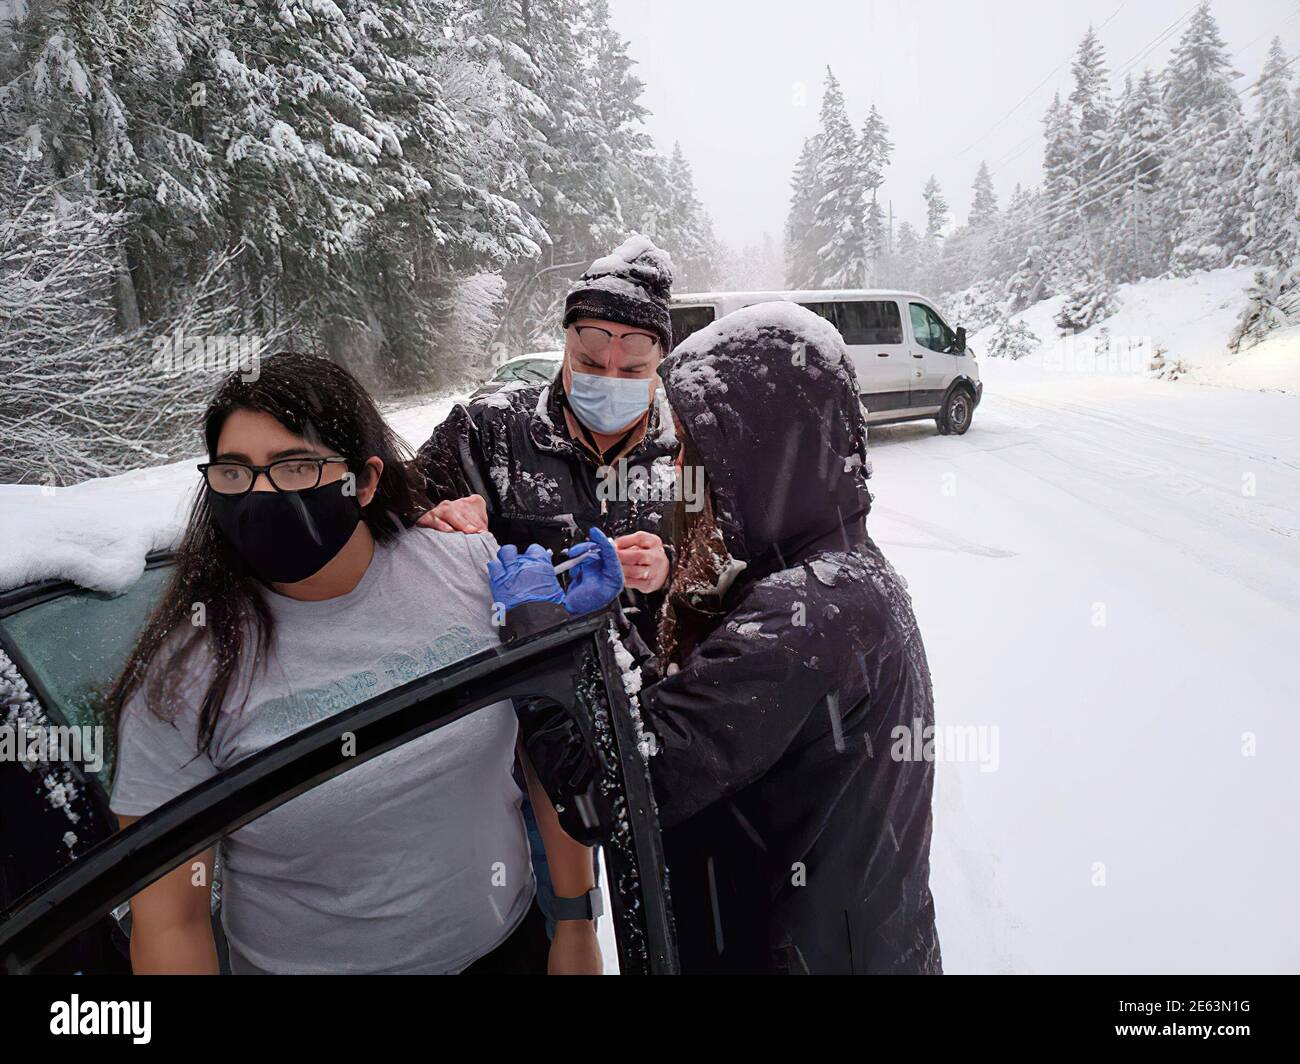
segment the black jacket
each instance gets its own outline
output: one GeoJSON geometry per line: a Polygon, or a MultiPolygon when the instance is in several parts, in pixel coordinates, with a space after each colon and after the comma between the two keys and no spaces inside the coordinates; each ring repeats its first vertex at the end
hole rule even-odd
{"type": "MultiPolygon", "coordinates": [[[[722,598],[723,619],[688,653],[679,671],[661,679],[645,664],[639,704],[661,747],[650,763],[661,819],[684,972],[934,973],[942,969],[929,878],[933,763],[909,758],[934,722],[932,693],[925,653],[905,586],[866,534],[865,429],[853,374],[840,340],[788,308],[769,315],[757,308],[730,316],[689,339],[661,368],[669,401],[689,432],[707,470],[715,514],[730,553],[748,567],[722,598]]],[[[544,781],[557,760],[559,723],[525,722],[525,736],[544,781]]],[[[571,751],[555,786],[573,785],[575,755],[571,751]]]]}
{"type": "MultiPolygon", "coordinates": [[[[649,531],[661,537],[670,551],[681,507],[661,486],[673,483],[671,473],[677,446],[670,417],[659,399],[654,405],[644,438],[625,456],[627,491],[602,489],[599,463],[590,451],[576,443],[565,428],[563,388],[558,377],[552,383],[499,391],[467,405],[457,405],[418,451],[417,464],[433,503],[478,493],[486,499],[490,531],[500,544],[512,543],[521,549],[536,542],[552,550],[558,563],[562,549],[584,540],[594,525],[613,538],[635,531],[649,531]]],[[[630,590],[623,595],[643,638],[653,646],[654,616],[663,595],[645,596],[630,590]]]]}

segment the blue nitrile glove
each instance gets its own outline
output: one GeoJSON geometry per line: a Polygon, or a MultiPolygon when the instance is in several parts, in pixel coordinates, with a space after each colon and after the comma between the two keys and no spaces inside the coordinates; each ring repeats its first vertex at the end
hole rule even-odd
{"type": "Polygon", "coordinates": [[[623,572],[614,543],[599,529],[592,527],[588,541],[576,545],[565,552],[571,557],[583,557],[583,561],[573,570],[563,600],[564,608],[571,614],[583,614],[603,608],[615,599],[623,587],[623,572]]]}
{"type": "Polygon", "coordinates": [[[521,556],[514,544],[506,544],[498,549],[497,560],[489,561],[488,571],[493,599],[507,611],[525,602],[545,601],[563,603],[565,596],[554,571],[549,551],[538,544],[530,545],[521,556]]]}

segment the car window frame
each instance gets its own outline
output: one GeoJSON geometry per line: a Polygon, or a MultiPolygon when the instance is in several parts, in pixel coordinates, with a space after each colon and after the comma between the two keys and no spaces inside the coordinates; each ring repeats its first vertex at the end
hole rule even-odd
{"type": "Polygon", "coordinates": [[[490,648],[324,719],[246,758],[100,842],[0,913],[0,962],[10,973],[28,972],[145,887],[224,836],[286,802],[389,751],[502,700],[532,696],[552,697],[570,712],[590,710],[593,721],[603,717],[611,752],[604,781],[622,792],[626,814],[605,841],[611,912],[623,974],[675,974],[678,970],[675,933],[667,889],[663,847],[648,766],[639,749],[629,702],[615,655],[610,611],[580,617],[507,646],[490,648]],[[584,706],[580,670],[595,666],[603,679],[594,708],[584,706]],[[354,753],[344,754],[340,736],[353,735],[354,753]]]}

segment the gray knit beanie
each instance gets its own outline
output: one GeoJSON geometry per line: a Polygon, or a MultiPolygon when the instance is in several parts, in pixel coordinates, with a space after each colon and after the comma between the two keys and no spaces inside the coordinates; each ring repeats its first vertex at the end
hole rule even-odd
{"type": "Polygon", "coordinates": [[[567,295],[563,323],[566,328],[579,318],[595,318],[644,329],[658,336],[665,354],[672,348],[672,327],[669,307],[672,279],[671,257],[645,236],[632,235],[611,254],[595,260],[567,295]]]}

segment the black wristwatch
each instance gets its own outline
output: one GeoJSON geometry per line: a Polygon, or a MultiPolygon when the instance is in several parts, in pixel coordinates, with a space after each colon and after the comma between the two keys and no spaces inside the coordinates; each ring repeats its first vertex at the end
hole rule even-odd
{"type": "Polygon", "coordinates": [[[598,886],[581,896],[575,897],[555,897],[552,902],[552,914],[555,921],[568,920],[593,920],[604,914],[603,896],[598,886]]]}

